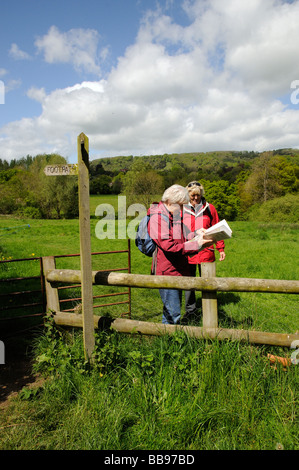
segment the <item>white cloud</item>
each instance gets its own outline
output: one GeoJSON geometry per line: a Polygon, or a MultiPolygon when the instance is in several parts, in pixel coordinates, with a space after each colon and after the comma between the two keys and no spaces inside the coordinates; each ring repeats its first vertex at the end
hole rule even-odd
{"type": "Polygon", "coordinates": [[[17,89],[21,87],[22,81],[19,79],[9,79],[5,84],[5,89],[6,93],[17,89]]]}
{"type": "Polygon", "coordinates": [[[200,85],[209,74],[208,70],[203,65],[204,59],[200,53],[183,54],[174,56],[169,56],[164,47],[160,45],[149,43],[138,43],[128,49],[124,57],[120,58],[117,69],[112,71],[109,78],[109,84],[114,91],[124,99],[145,105],[160,102],[162,107],[165,101],[174,101],[178,103],[181,101],[186,104],[194,101],[201,94],[200,85]]]}
{"type": "MultiPolygon", "coordinates": [[[[191,24],[183,27],[165,15],[150,13],[145,17],[135,43],[129,46],[105,80],[80,83],[74,86],[46,93],[44,89],[31,88],[28,92],[29,97],[42,103],[42,111],[39,117],[9,124],[2,129],[2,148],[9,149],[6,158],[41,152],[57,151],[66,156],[76,153],[76,138],[83,130],[90,138],[91,157],[120,155],[220,150],[263,150],[287,147],[299,147],[299,108],[290,109],[279,100],[281,96],[291,96],[291,83],[299,77],[299,64],[296,58],[296,46],[299,42],[299,1],[289,4],[279,0],[251,0],[247,3],[236,0],[196,0],[183,3],[191,24]]],[[[45,37],[37,39],[36,45],[48,63],[66,62],[80,68],[98,71],[97,52],[99,37],[95,31],[73,30],[62,34],[53,26],[45,37]]]]}
{"type": "Polygon", "coordinates": [[[13,43],[9,51],[9,55],[13,58],[17,60],[26,60],[31,59],[31,56],[26,52],[21,50],[17,44],[13,43]]]}
{"type": "Polygon", "coordinates": [[[82,70],[93,73],[98,74],[100,73],[100,69],[97,56],[99,39],[99,35],[97,31],[90,29],[72,29],[67,32],[60,32],[56,26],[52,26],[46,35],[36,39],[35,44],[39,53],[43,53],[45,61],[49,63],[68,63],[74,66],[76,70],[82,70]]]}
{"type": "Polygon", "coordinates": [[[27,96],[32,99],[42,103],[46,97],[46,93],[44,88],[38,89],[34,87],[33,87],[29,89],[27,93],[27,96]]]}

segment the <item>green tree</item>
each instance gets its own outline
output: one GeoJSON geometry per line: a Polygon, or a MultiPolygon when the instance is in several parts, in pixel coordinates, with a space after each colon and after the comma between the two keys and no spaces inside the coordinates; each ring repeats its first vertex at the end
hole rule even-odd
{"type": "Polygon", "coordinates": [[[290,162],[290,161],[283,157],[274,157],[274,165],[278,172],[278,177],[279,183],[282,189],[283,194],[292,193],[297,192],[299,188],[299,166],[290,162]]]}
{"type": "Polygon", "coordinates": [[[134,163],[131,170],[123,177],[123,185],[122,194],[126,195],[128,204],[137,203],[144,204],[147,208],[156,199],[161,197],[164,187],[163,177],[158,174],[155,170],[152,170],[150,165],[142,163],[142,161],[138,161],[136,164],[134,163]]]}
{"type": "Polygon", "coordinates": [[[0,172],[0,213],[5,214],[11,214],[17,212],[21,212],[23,207],[27,204],[25,201],[28,196],[28,189],[26,183],[26,172],[15,168],[6,170],[0,172]]]}
{"type": "Polygon", "coordinates": [[[187,173],[185,167],[182,165],[176,162],[174,162],[171,168],[164,173],[164,186],[165,188],[170,186],[174,184],[180,184],[184,186],[187,184],[188,177],[186,173],[187,173]]]}
{"type": "Polygon", "coordinates": [[[265,152],[260,157],[255,159],[250,172],[248,178],[242,181],[239,177],[238,192],[241,203],[241,211],[243,214],[247,212],[249,208],[255,204],[262,204],[272,199],[280,197],[288,193],[298,191],[298,165],[293,164],[284,157],[274,156],[272,152],[265,152]]]}
{"type": "Polygon", "coordinates": [[[90,180],[90,193],[93,194],[109,194],[111,193],[112,183],[112,178],[107,175],[103,174],[95,177],[90,180]]]}
{"type": "Polygon", "coordinates": [[[220,219],[226,219],[232,221],[238,217],[239,211],[240,200],[237,194],[237,186],[234,184],[229,184],[229,182],[225,180],[221,180],[213,181],[201,180],[205,190],[205,196],[208,202],[214,205],[219,215],[220,219]]]}
{"type": "Polygon", "coordinates": [[[37,202],[38,207],[44,218],[70,218],[78,215],[78,185],[76,176],[53,176],[49,177],[44,174],[44,169],[46,165],[61,164],[66,164],[66,158],[56,154],[51,154],[49,155],[40,155],[36,156],[30,168],[30,175],[35,182],[35,186],[32,190],[32,196],[37,202]]]}

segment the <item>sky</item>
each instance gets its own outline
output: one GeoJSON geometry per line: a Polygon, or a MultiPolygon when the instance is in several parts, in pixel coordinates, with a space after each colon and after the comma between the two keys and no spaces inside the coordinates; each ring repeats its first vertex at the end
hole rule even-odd
{"type": "Polygon", "coordinates": [[[90,159],[123,155],[151,155],[190,152],[206,152],[223,150],[264,151],[282,148],[299,148],[299,0],[25,0],[2,1],[0,13],[1,29],[0,54],[0,158],[8,161],[42,153],[59,153],[71,163],[77,162],[77,137],[82,131],[89,137],[90,159]]]}

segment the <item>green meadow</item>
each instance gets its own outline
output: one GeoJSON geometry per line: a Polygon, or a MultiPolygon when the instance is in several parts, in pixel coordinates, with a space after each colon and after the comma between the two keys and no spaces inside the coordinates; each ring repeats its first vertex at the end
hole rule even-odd
{"type": "MultiPolygon", "coordinates": [[[[285,370],[280,364],[273,368],[266,357],[268,353],[290,358],[293,350],[268,346],[256,346],[235,341],[198,341],[179,333],[171,337],[140,337],[121,335],[109,330],[96,333],[96,358],[94,366],[86,364],[83,353],[82,332],[58,329],[49,321],[43,329],[38,329],[27,349],[35,370],[45,378],[44,384],[37,389],[24,388],[0,417],[0,449],[82,449],[105,450],[252,450],[299,449],[298,404],[298,366],[293,364],[285,370]]],[[[224,262],[216,261],[216,276],[295,280],[299,278],[297,255],[299,237],[298,224],[229,221],[234,236],[226,242],[226,258],[224,262]]],[[[0,259],[25,258],[80,253],[79,220],[33,220],[2,217],[0,221],[0,259]]],[[[219,326],[225,328],[253,329],[261,331],[293,333],[299,330],[297,296],[282,294],[238,293],[218,293],[219,326]]],[[[162,306],[158,289],[131,289],[131,319],[161,322],[162,306]]],[[[98,239],[96,235],[97,218],[94,213],[99,203],[111,204],[117,212],[117,197],[93,196],[91,200],[91,243],[93,252],[125,250],[129,244],[126,239],[98,239]]],[[[93,256],[93,270],[127,267],[127,253],[93,256]]],[[[33,275],[38,266],[33,262],[22,265],[15,263],[0,265],[2,278],[33,275]]],[[[131,240],[131,273],[149,274],[151,260],[140,253],[131,240]]],[[[96,309],[96,314],[116,317],[122,313],[123,306],[108,306],[96,309]]],[[[79,258],[58,258],[57,264],[59,268],[79,269],[79,258]]],[[[201,326],[201,293],[197,292],[199,316],[195,324],[201,326]]],[[[96,287],[95,294],[104,294],[112,291],[110,286],[96,287]]]]}

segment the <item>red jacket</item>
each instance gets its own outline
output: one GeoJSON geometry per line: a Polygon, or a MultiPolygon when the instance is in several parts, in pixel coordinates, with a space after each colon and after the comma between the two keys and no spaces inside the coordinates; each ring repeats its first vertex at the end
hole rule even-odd
{"type": "MultiPolygon", "coordinates": [[[[193,232],[201,228],[205,228],[206,229],[219,222],[219,217],[215,207],[204,200],[202,207],[200,204],[195,210],[192,205],[184,205],[183,220],[184,225],[188,227],[189,230],[193,232]]],[[[189,264],[199,264],[203,262],[215,262],[215,253],[213,245],[204,249],[195,255],[196,256],[189,257],[189,264]]],[[[216,244],[216,248],[219,252],[224,251],[225,247],[224,241],[217,241],[216,244]]]]}
{"type": "Polygon", "coordinates": [[[152,204],[148,212],[151,216],[148,225],[148,230],[151,237],[155,242],[158,248],[157,251],[156,260],[153,258],[153,263],[156,261],[156,266],[154,272],[158,275],[185,276],[190,276],[190,270],[188,260],[188,254],[198,253],[198,242],[188,242],[187,245],[185,236],[186,230],[184,230],[181,214],[177,218],[169,211],[164,203],[162,202],[157,204],[152,204]]]}

